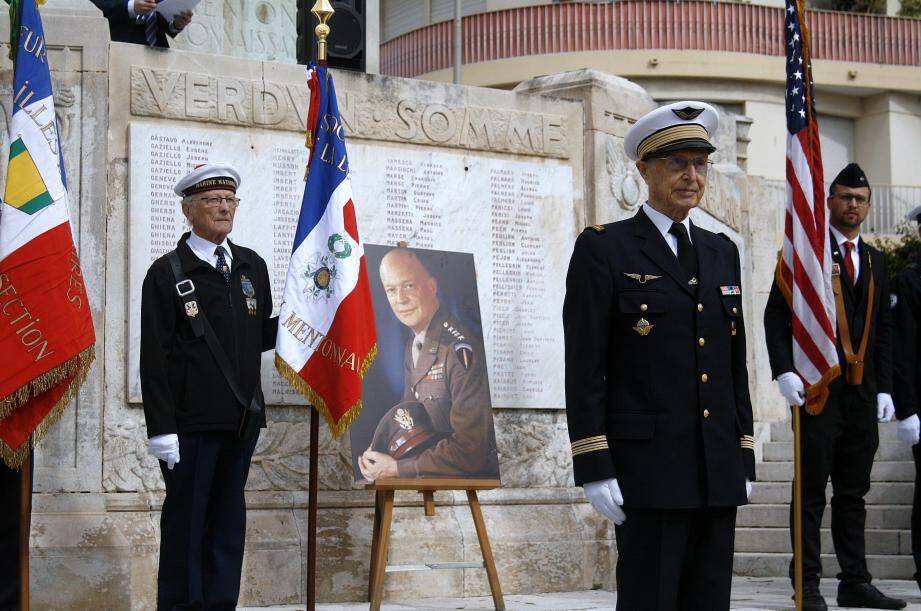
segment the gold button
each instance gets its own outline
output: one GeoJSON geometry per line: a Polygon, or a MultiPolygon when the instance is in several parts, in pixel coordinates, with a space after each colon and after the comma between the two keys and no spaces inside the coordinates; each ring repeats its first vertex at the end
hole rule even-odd
{"type": "Polygon", "coordinates": [[[732,313],[735,314],[739,313],[738,312],[737,306],[732,308],[732,313]]]}
{"type": "Polygon", "coordinates": [[[648,310],[648,308],[647,304],[641,304],[640,309],[644,312],[648,310]]]}
{"type": "Polygon", "coordinates": [[[707,374],[705,373],[700,376],[700,378],[702,383],[706,383],[708,380],[709,379],[707,374]]]}
{"type": "Polygon", "coordinates": [[[698,341],[699,346],[704,346],[706,342],[704,338],[702,336],[698,341]]]}
{"type": "Polygon", "coordinates": [[[698,312],[702,312],[704,308],[703,304],[702,303],[698,303],[697,308],[698,312]]]}
{"type": "Polygon", "coordinates": [[[710,414],[709,410],[705,409],[703,411],[703,416],[706,420],[707,417],[708,419],[710,414]]]}

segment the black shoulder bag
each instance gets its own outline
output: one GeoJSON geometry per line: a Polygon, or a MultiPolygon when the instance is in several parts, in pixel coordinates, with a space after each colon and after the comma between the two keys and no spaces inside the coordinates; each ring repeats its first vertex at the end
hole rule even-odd
{"type": "Polygon", "coordinates": [[[178,253],[174,250],[167,254],[174,278],[176,292],[184,304],[185,311],[196,339],[203,337],[235,397],[242,406],[247,406],[243,411],[238,429],[238,437],[246,437],[258,430],[258,417],[265,409],[263,396],[258,383],[251,399],[245,399],[241,391],[229,359],[208,320],[203,309],[199,305],[196,297],[194,283],[186,277],[182,269],[178,253]]]}

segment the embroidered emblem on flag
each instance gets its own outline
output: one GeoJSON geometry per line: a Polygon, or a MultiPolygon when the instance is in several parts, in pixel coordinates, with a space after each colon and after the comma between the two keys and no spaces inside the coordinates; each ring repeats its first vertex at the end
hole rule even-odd
{"type": "Polygon", "coordinates": [[[49,193],[40,173],[33,159],[21,138],[17,138],[11,145],[9,159],[6,190],[4,197],[6,203],[26,214],[33,214],[53,203],[53,199],[49,193]]]}

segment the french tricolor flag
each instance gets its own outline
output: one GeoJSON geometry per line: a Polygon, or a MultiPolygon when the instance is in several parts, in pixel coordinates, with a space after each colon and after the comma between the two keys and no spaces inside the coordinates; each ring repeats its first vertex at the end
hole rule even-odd
{"type": "Polygon", "coordinates": [[[311,150],[300,213],[287,274],[276,345],[276,368],[326,419],[335,438],[342,434],[357,417],[362,405],[362,379],[377,354],[376,335],[363,246],[359,233],[349,174],[344,128],[339,111],[332,77],[325,67],[311,66],[307,75],[311,94],[307,125],[307,142],[311,150]]]}

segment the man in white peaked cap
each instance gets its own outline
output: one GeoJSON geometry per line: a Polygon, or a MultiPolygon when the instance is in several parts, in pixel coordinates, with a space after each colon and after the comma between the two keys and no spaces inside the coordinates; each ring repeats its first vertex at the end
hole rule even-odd
{"type": "Polygon", "coordinates": [[[729,609],[736,507],[747,503],[748,481],[754,479],[753,425],[747,375],[740,264],[737,248],[727,236],[706,231],[690,221],[689,215],[703,197],[718,120],[717,110],[702,102],[686,101],[662,106],[639,119],[628,132],[623,145],[650,189],[648,200],[632,218],[609,224],[588,226],[576,241],[569,268],[563,315],[565,342],[566,405],[576,485],[582,486],[591,505],[614,522],[617,545],[617,609],[621,611],[717,611],[729,609]]]}

